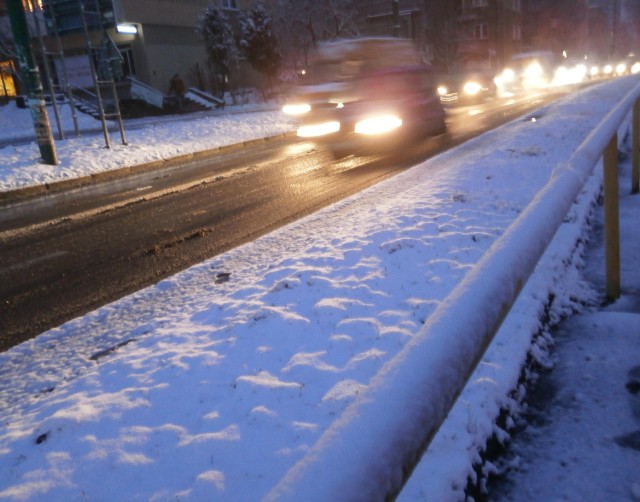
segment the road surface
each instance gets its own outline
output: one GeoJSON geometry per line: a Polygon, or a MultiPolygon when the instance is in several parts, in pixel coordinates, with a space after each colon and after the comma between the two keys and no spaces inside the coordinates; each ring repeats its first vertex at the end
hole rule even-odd
{"type": "Polygon", "coordinates": [[[448,115],[448,134],[425,141],[399,155],[353,156],[336,160],[327,149],[312,142],[289,138],[261,143],[250,148],[227,151],[203,160],[26,200],[0,204],[0,350],[4,350],[44,331],[158,281],[181,270],[257,237],[370,186],[440,152],[537,108],[559,96],[555,94],[516,100],[498,100],[476,106],[452,109],[448,115]]]}

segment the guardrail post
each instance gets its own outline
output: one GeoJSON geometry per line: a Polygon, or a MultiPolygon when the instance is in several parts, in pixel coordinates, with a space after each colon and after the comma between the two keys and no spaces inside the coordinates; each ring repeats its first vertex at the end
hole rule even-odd
{"type": "Polygon", "coordinates": [[[632,186],[631,193],[634,194],[638,193],[640,189],[640,99],[635,101],[633,108],[632,139],[632,186]]]}
{"type": "Polygon", "coordinates": [[[614,133],[603,153],[603,159],[604,177],[603,181],[604,201],[605,250],[606,274],[606,292],[608,300],[616,300],[620,295],[620,253],[619,234],[618,165],[617,134],[614,133]]]}

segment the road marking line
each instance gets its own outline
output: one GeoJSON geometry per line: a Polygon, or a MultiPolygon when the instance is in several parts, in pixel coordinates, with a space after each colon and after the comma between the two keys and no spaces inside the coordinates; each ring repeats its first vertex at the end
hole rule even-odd
{"type": "Polygon", "coordinates": [[[25,262],[20,263],[1,269],[0,270],[0,275],[5,273],[12,272],[25,268],[28,268],[32,266],[45,261],[50,260],[69,254],[69,251],[54,251],[54,252],[38,257],[32,259],[25,262]]]}

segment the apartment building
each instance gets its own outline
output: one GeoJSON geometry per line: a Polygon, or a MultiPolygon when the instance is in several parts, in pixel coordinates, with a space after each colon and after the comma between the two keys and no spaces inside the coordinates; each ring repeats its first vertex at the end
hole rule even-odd
{"type": "Polygon", "coordinates": [[[358,1],[360,16],[359,28],[361,33],[367,35],[397,35],[414,39],[426,59],[449,70],[491,71],[500,66],[504,60],[520,50],[522,35],[522,0],[433,0],[429,1],[407,0],[397,0],[397,14],[394,10],[393,0],[372,2],[358,1]]]}
{"type": "MultiPolygon", "coordinates": [[[[555,54],[586,55],[602,58],[640,49],[640,2],[634,0],[351,0],[357,11],[358,32],[364,36],[395,35],[413,39],[425,59],[449,71],[467,70],[492,72],[501,68],[514,54],[522,51],[549,50],[555,54]]],[[[211,0],[24,0],[26,5],[41,4],[46,12],[52,5],[61,10],[77,6],[80,1],[89,9],[98,4],[107,15],[107,33],[124,59],[123,72],[155,88],[166,92],[170,78],[177,71],[192,85],[203,88],[201,80],[207,66],[204,46],[195,29],[198,20],[211,0]]],[[[79,19],[70,14],[62,24],[67,23],[61,37],[70,80],[77,85],[91,85],[84,36],[79,27],[79,19]]],[[[11,79],[12,61],[0,61],[0,95],[14,92],[11,79]]],[[[232,23],[237,17],[240,9],[248,8],[255,0],[219,0],[232,23]]],[[[239,81],[250,82],[252,71],[244,64],[241,71],[233,76],[239,81]]],[[[46,37],[49,51],[56,51],[55,37],[46,37]]],[[[100,44],[99,33],[92,31],[92,44],[100,44]]],[[[5,0],[0,0],[0,19],[3,13],[5,0]]]]}
{"type": "MultiPolygon", "coordinates": [[[[210,0],[82,0],[87,11],[95,10],[95,5],[99,5],[107,28],[107,34],[114,43],[124,60],[124,76],[130,75],[155,88],[166,92],[169,80],[174,73],[178,72],[193,85],[197,85],[198,74],[206,67],[206,56],[204,46],[196,30],[198,19],[205,11],[210,0]]],[[[87,71],[86,44],[77,14],[70,14],[66,20],[58,20],[66,63],[71,74],[69,78],[75,85],[89,85],[87,71]]],[[[237,17],[239,10],[252,2],[239,0],[225,0],[222,4],[232,23],[237,17]]],[[[77,4],[79,0],[41,0],[45,14],[53,9],[64,12],[65,8],[71,4],[77,4]]],[[[100,45],[99,31],[94,29],[91,33],[92,45],[100,45]]],[[[48,45],[55,49],[55,37],[49,37],[48,45]]],[[[77,12],[77,8],[68,11],[77,12]]]]}
{"type": "MultiPolygon", "coordinates": [[[[196,31],[197,20],[204,12],[211,0],[24,0],[31,28],[38,22],[52,67],[58,78],[62,79],[61,63],[59,53],[62,48],[68,81],[76,87],[89,87],[93,85],[87,53],[87,45],[78,6],[81,1],[86,13],[85,18],[89,26],[90,46],[99,47],[103,44],[97,16],[91,13],[100,11],[105,32],[118,50],[123,59],[123,77],[131,76],[156,89],[167,92],[170,78],[175,72],[180,73],[189,85],[200,86],[207,65],[204,45],[196,31]],[[51,17],[54,11],[59,38],[54,35],[51,17]]],[[[0,95],[14,95],[16,91],[10,74],[16,63],[7,59],[0,62],[0,95]]],[[[240,10],[253,4],[253,0],[222,0],[221,4],[231,22],[235,23],[240,10]]],[[[0,16],[6,13],[6,0],[0,0],[0,16]]],[[[42,58],[37,43],[33,42],[38,58],[42,58]]],[[[252,73],[245,65],[243,72],[252,73]]],[[[8,20],[3,29],[9,30],[8,20]]],[[[33,37],[36,30],[31,29],[33,37]]]]}

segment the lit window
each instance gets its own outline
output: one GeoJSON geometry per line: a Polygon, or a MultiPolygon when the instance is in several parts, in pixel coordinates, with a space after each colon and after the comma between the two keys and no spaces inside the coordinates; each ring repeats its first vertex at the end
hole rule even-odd
{"type": "Polygon", "coordinates": [[[42,10],[42,0],[23,0],[23,5],[25,9],[25,12],[32,12],[36,9],[42,10]]]}

